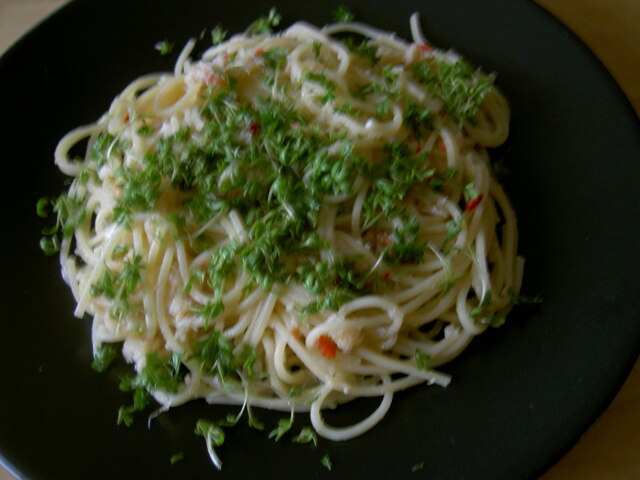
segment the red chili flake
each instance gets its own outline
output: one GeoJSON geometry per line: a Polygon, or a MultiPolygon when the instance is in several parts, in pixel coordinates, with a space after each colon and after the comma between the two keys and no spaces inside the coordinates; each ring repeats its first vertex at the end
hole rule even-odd
{"type": "Polygon", "coordinates": [[[386,271],[384,272],[383,272],[381,276],[382,280],[387,281],[391,280],[390,279],[390,272],[386,271]]]}
{"type": "Polygon", "coordinates": [[[445,142],[441,139],[440,139],[437,144],[438,149],[442,152],[446,152],[446,146],[445,142]]]}
{"type": "Polygon", "coordinates": [[[124,118],[124,123],[128,123],[130,119],[130,115],[128,113],[124,118]]]}
{"type": "Polygon", "coordinates": [[[321,353],[324,356],[331,359],[335,358],[337,348],[335,342],[327,335],[321,335],[318,339],[317,343],[321,353]]]}
{"type": "Polygon", "coordinates": [[[263,49],[257,49],[254,54],[254,57],[259,57],[263,55],[264,51],[263,49]]]}
{"type": "Polygon", "coordinates": [[[432,46],[428,44],[420,43],[418,45],[417,43],[417,48],[423,52],[428,52],[432,50],[432,46]]]}
{"type": "Polygon", "coordinates": [[[479,194],[479,195],[472,199],[467,202],[465,210],[467,211],[471,211],[477,207],[479,205],[483,198],[483,194],[479,194]]]}
{"type": "Polygon", "coordinates": [[[420,145],[419,144],[416,148],[415,153],[421,153],[422,149],[422,146],[420,145]]]}
{"type": "Polygon", "coordinates": [[[254,122],[250,125],[250,130],[252,134],[253,137],[257,136],[260,131],[260,127],[258,123],[254,122]]]}
{"type": "Polygon", "coordinates": [[[216,82],[216,75],[212,73],[205,78],[205,82],[210,85],[216,82]]]}

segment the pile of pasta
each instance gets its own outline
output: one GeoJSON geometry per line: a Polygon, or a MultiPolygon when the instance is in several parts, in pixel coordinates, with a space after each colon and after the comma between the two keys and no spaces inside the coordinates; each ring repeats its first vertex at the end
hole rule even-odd
{"type": "Polygon", "coordinates": [[[508,136],[509,112],[506,100],[493,84],[493,77],[473,68],[455,52],[439,50],[424,39],[413,18],[413,42],[359,23],[341,23],[319,28],[299,22],[278,33],[239,34],[210,48],[197,61],[190,58],[194,41],[181,52],[173,73],[143,76],[127,86],[96,123],[73,130],[57,145],[56,163],[73,181],[66,197],[70,217],[76,212],[73,234],[65,236],[60,245],[63,276],[77,300],[76,315],[93,317],[92,337],[96,356],[107,345],[121,346],[123,357],[135,367],[137,378],[164,410],[200,397],[213,404],[233,404],[308,413],[316,433],[331,440],[345,440],[361,434],[379,422],[391,406],[393,393],[421,383],[448,386],[451,377],[437,369],[460,354],[475,336],[503,322],[521,285],[522,262],[517,255],[516,219],[508,198],[493,173],[487,149],[502,144],[508,136]],[[360,397],[380,397],[379,406],[364,419],[350,426],[331,426],[324,420],[323,410],[360,397]],[[88,140],[87,155],[79,160],[70,154],[75,145],[88,140]]]}

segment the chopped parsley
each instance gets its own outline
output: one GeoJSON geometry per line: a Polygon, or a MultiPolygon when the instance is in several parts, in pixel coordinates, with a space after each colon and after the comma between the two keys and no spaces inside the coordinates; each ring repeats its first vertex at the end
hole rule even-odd
{"type": "Polygon", "coordinates": [[[330,101],[335,100],[336,96],[335,95],[336,83],[328,79],[325,74],[318,74],[306,72],[302,78],[311,82],[317,83],[326,88],[325,93],[320,100],[322,103],[326,103],[330,101]]]}
{"type": "Polygon", "coordinates": [[[381,58],[378,54],[378,47],[366,39],[359,42],[352,37],[347,37],[341,41],[355,54],[359,57],[369,62],[373,65],[380,63],[381,58]]]}
{"type": "Polygon", "coordinates": [[[216,45],[223,42],[227,37],[228,32],[226,30],[225,31],[221,25],[218,25],[212,29],[211,32],[211,41],[212,45],[216,45]]]}
{"type": "Polygon", "coordinates": [[[443,110],[455,119],[460,128],[466,123],[473,120],[486,95],[493,87],[493,81],[491,77],[477,75],[474,67],[468,62],[461,60],[451,63],[443,61],[436,63],[429,60],[420,60],[413,65],[413,76],[424,85],[428,92],[443,101],[443,110]]]}
{"type": "Polygon", "coordinates": [[[315,58],[318,60],[320,57],[321,50],[322,46],[322,43],[318,41],[314,41],[312,45],[313,50],[315,58]]]}
{"type": "Polygon", "coordinates": [[[94,370],[98,372],[102,372],[106,371],[111,364],[118,356],[118,351],[116,347],[112,344],[106,344],[100,346],[94,351],[92,363],[91,365],[94,370]]]}
{"type": "Polygon", "coordinates": [[[226,377],[234,374],[236,367],[235,357],[233,353],[231,343],[222,337],[218,331],[214,330],[201,340],[197,341],[194,348],[193,358],[199,361],[201,372],[211,374],[220,372],[221,376],[226,377]]]}
{"type": "Polygon", "coordinates": [[[199,419],[196,424],[195,433],[204,437],[209,455],[212,462],[217,469],[220,470],[222,466],[222,462],[216,452],[215,447],[219,447],[223,445],[225,440],[225,434],[224,429],[217,425],[215,423],[205,419],[199,419]]]}
{"type": "Polygon", "coordinates": [[[505,322],[506,318],[505,314],[495,311],[490,310],[492,303],[492,294],[489,290],[485,295],[479,305],[470,311],[470,317],[483,325],[486,325],[495,328],[502,326],[505,322]]]}
{"type": "Polygon", "coordinates": [[[459,234],[462,230],[463,226],[463,218],[461,217],[456,220],[449,221],[446,225],[447,229],[447,233],[445,238],[440,248],[446,253],[448,251],[450,243],[455,241],[455,239],[459,234]]]}
{"type": "Polygon", "coordinates": [[[154,46],[154,47],[162,56],[170,54],[173,51],[174,47],[174,43],[171,42],[165,39],[166,40],[158,41],[154,46]]]}
{"type": "Polygon", "coordinates": [[[320,460],[321,465],[325,467],[327,470],[331,471],[333,466],[333,462],[328,454],[325,454],[320,460]]]}
{"type": "Polygon", "coordinates": [[[394,230],[391,236],[393,243],[385,249],[384,258],[388,264],[394,264],[409,263],[416,264],[421,263],[427,243],[427,241],[418,242],[419,225],[414,217],[410,217],[406,224],[394,230]]]}
{"type": "Polygon", "coordinates": [[[534,305],[542,303],[543,299],[544,298],[540,295],[529,296],[516,293],[513,289],[509,289],[507,292],[511,300],[511,304],[515,306],[520,305],[534,305]]]}
{"type": "Polygon", "coordinates": [[[124,262],[124,267],[121,272],[117,272],[105,269],[103,274],[97,283],[93,284],[90,291],[93,296],[98,296],[103,295],[107,298],[114,301],[114,306],[110,314],[115,318],[121,318],[129,309],[129,297],[136,289],[141,281],[142,257],[139,255],[134,255],[132,259],[126,259],[124,262]]]}
{"type": "Polygon", "coordinates": [[[466,203],[478,197],[478,193],[474,184],[472,181],[468,181],[463,184],[463,195],[466,203]]]}
{"type": "Polygon", "coordinates": [[[175,353],[168,359],[162,358],[158,352],[150,352],[145,357],[145,366],[136,376],[128,375],[121,377],[119,386],[121,391],[132,393],[134,403],[121,406],[118,412],[117,423],[129,426],[133,423],[135,413],[144,410],[150,403],[150,391],[159,390],[173,393],[177,392],[184,380],[181,368],[183,355],[175,353]]]}
{"type": "Polygon", "coordinates": [[[303,427],[301,430],[292,440],[295,443],[299,443],[303,444],[310,443],[314,445],[312,446],[317,446],[318,440],[317,435],[313,429],[309,427],[303,427]]]}
{"type": "Polygon", "coordinates": [[[416,365],[417,369],[423,371],[428,371],[430,368],[431,356],[420,351],[417,348],[414,352],[414,358],[416,365]]]}
{"type": "Polygon", "coordinates": [[[294,419],[294,412],[292,408],[290,417],[286,418],[280,419],[278,423],[278,426],[269,433],[269,438],[273,438],[276,442],[280,440],[292,427],[294,419]]]}
{"type": "Polygon", "coordinates": [[[409,100],[405,113],[404,121],[409,127],[416,138],[420,139],[425,131],[428,132],[434,129],[434,115],[428,107],[419,104],[409,100]]]}
{"type": "Polygon", "coordinates": [[[350,22],[354,20],[354,15],[348,8],[343,5],[339,5],[333,12],[333,17],[336,22],[350,22]]]}
{"type": "Polygon", "coordinates": [[[405,143],[394,142],[386,145],[384,150],[386,157],[383,162],[372,166],[366,172],[372,183],[371,191],[366,197],[364,205],[364,228],[368,228],[374,225],[382,218],[391,218],[405,214],[405,208],[402,202],[409,191],[435,173],[428,161],[426,152],[412,153],[405,143]]]}
{"type": "Polygon", "coordinates": [[[170,462],[172,465],[177,463],[183,460],[184,458],[184,454],[183,452],[179,452],[175,454],[173,454],[170,458],[170,462]]]}
{"type": "Polygon", "coordinates": [[[275,27],[279,25],[281,21],[281,16],[274,7],[272,8],[267,15],[259,18],[250,25],[245,31],[247,35],[251,36],[271,33],[275,27]]]}
{"type": "Polygon", "coordinates": [[[45,254],[50,255],[57,253],[60,249],[62,239],[69,240],[73,235],[75,231],[87,218],[85,204],[85,200],[83,195],[62,194],[56,198],[43,197],[38,200],[36,208],[38,216],[45,218],[52,212],[57,216],[56,224],[42,230],[43,236],[40,241],[40,246],[45,254]]]}

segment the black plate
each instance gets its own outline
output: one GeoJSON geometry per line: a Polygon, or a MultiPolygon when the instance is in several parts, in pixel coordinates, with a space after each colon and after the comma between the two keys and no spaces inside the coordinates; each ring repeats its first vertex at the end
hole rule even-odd
{"type": "MultiPolygon", "coordinates": [[[[292,477],[334,478],[525,479],[539,475],[573,444],[611,400],[637,357],[640,335],[639,257],[636,244],[640,222],[640,134],[637,117],[606,70],[572,34],[533,3],[520,0],[402,0],[388,1],[354,0],[347,2],[360,19],[408,38],[408,15],[420,10],[426,35],[440,47],[454,47],[472,61],[498,73],[498,83],[510,100],[513,112],[512,135],[506,146],[492,153],[505,158],[512,172],[505,182],[520,218],[521,251],[527,258],[525,292],[544,295],[544,303],[538,310],[516,309],[506,326],[479,338],[463,356],[443,369],[455,378],[449,389],[419,387],[397,395],[387,418],[371,432],[345,443],[320,442],[316,448],[283,440],[277,443],[242,425],[230,431],[221,452],[225,468],[215,473],[201,439],[192,433],[198,417],[220,418],[230,409],[197,403],[163,414],[148,427],[140,420],[132,428],[116,427],[116,408],[128,399],[118,391],[116,378],[97,374],[90,369],[89,321],[72,318],[72,297],[61,280],[57,260],[43,257],[37,245],[43,224],[34,214],[38,196],[60,192],[64,181],[52,162],[55,143],[68,129],[96,119],[131,78],[151,71],[171,69],[175,55],[161,58],[152,46],[165,37],[179,44],[220,22],[231,31],[239,31],[272,6],[273,0],[215,2],[211,0],[114,0],[72,2],[7,51],[0,63],[0,82],[3,221],[0,356],[0,453],[10,469],[26,479],[110,479],[283,478],[292,477]],[[318,462],[326,452],[334,462],[330,473],[318,462]],[[185,460],[170,466],[169,458],[182,451],[185,460]],[[412,474],[412,466],[424,464],[422,469],[412,474]]],[[[318,24],[328,23],[337,1],[278,1],[285,23],[303,19],[318,24]]],[[[354,418],[369,402],[354,402],[333,419],[354,418]]],[[[283,414],[259,411],[269,429],[283,414]]],[[[297,426],[308,423],[301,414],[297,426]]]]}

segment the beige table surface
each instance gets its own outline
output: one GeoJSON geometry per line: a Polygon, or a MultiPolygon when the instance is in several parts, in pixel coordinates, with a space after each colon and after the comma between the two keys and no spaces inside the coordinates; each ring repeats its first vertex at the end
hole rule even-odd
{"type": "MultiPolygon", "coordinates": [[[[539,480],[640,480],[640,362],[638,362],[627,381],[608,409],[572,450],[539,480]]],[[[640,115],[640,0],[535,0],[549,10],[581,37],[605,64],[620,84],[635,108],[640,115]]],[[[13,42],[51,12],[63,4],[66,0],[0,0],[0,53],[4,52],[13,42]]],[[[13,480],[13,476],[0,467],[0,480],[13,480]]]]}

